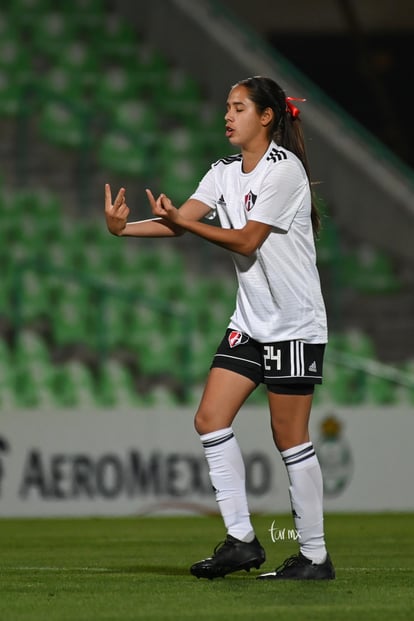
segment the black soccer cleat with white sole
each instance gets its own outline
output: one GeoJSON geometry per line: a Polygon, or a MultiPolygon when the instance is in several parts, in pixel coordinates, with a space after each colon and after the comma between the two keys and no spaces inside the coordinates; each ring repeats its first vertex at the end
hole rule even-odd
{"type": "Polygon", "coordinates": [[[321,564],[316,564],[299,552],[299,554],[294,555],[286,559],[282,565],[275,569],[275,571],[259,575],[256,579],[263,580],[282,580],[286,579],[297,580],[330,580],[335,579],[335,570],[328,553],[326,560],[321,564]]]}
{"type": "Polygon", "coordinates": [[[256,537],[252,542],[248,543],[239,540],[227,534],[225,541],[217,545],[212,556],[195,563],[190,569],[191,574],[199,578],[203,578],[212,579],[218,577],[223,577],[228,574],[241,570],[250,571],[251,568],[259,568],[265,560],[265,552],[256,537]]]}

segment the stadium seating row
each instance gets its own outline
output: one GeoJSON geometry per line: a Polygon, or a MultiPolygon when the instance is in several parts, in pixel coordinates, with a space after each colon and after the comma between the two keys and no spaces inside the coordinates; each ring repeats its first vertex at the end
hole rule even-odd
{"type": "Polygon", "coordinates": [[[0,13],[0,70],[0,115],[22,118],[26,115],[36,119],[40,136],[55,145],[93,152],[98,164],[104,169],[146,179],[155,175],[166,192],[175,190],[176,201],[184,200],[195,186],[206,166],[220,154],[228,152],[229,146],[224,137],[223,115],[204,97],[198,84],[178,67],[171,66],[161,54],[144,43],[130,25],[118,15],[107,11],[101,3],[57,3],[26,0],[28,7],[24,19],[17,9],[18,2],[11,2],[0,13]]]}
{"type": "MultiPolygon", "coordinates": [[[[157,352],[157,343],[153,340],[150,347],[148,368],[144,369],[138,365],[132,366],[116,356],[116,352],[102,361],[98,367],[76,357],[57,363],[44,339],[32,330],[25,329],[20,332],[15,347],[8,346],[4,339],[0,339],[0,408],[10,407],[30,408],[41,407],[86,407],[141,406],[164,403],[176,404],[182,401],[180,386],[171,381],[173,367],[163,366],[167,352],[164,346],[157,352]]],[[[316,404],[331,405],[342,405],[414,403],[414,382],[411,389],[402,387],[396,382],[331,363],[328,358],[325,368],[324,388],[317,388],[315,398],[316,404]]],[[[214,347],[210,344],[211,351],[197,352],[197,347],[190,349],[197,341],[193,338],[192,343],[186,343],[192,361],[191,370],[198,375],[197,380],[193,377],[190,383],[192,387],[187,397],[187,402],[196,404],[214,347]]],[[[250,403],[266,403],[266,393],[260,388],[250,397],[250,403]]],[[[177,365],[177,351],[170,351],[169,365],[177,365]]],[[[414,365],[414,361],[404,366],[406,372],[413,371],[414,365]]],[[[138,355],[143,352],[137,344],[138,355]]]]}
{"type": "MultiPolygon", "coordinates": [[[[63,215],[58,199],[45,193],[17,192],[9,195],[0,191],[0,251],[4,276],[0,284],[0,319],[4,328],[0,342],[1,387],[0,407],[17,405],[23,407],[91,404],[109,406],[116,403],[145,404],[160,400],[173,401],[182,398],[183,359],[197,399],[212,353],[233,309],[234,286],[204,278],[190,279],[178,253],[133,246],[109,236],[100,222],[76,223],[63,215]]],[[[103,0],[5,0],[0,9],[0,117],[20,119],[28,114],[35,119],[42,140],[70,149],[91,151],[102,168],[136,177],[159,176],[159,185],[179,199],[186,198],[211,160],[229,150],[223,135],[223,114],[206,101],[198,84],[140,39],[129,23],[108,11],[103,0]]],[[[371,251],[338,254],[337,230],[326,212],[318,252],[320,264],[334,270],[339,283],[369,291],[393,290],[398,284],[387,257],[371,251]]],[[[361,374],[332,363],[327,370],[327,391],[320,392],[336,403],[360,402],[369,397],[384,403],[399,398],[394,386],[377,378],[361,378],[361,374]]],[[[348,338],[338,339],[337,346],[370,357],[376,352],[361,336],[351,345],[348,338]]],[[[266,397],[261,390],[250,399],[261,403],[266,397]]]]}
{"type": "MultiPolygon", "coordinates": [[[[161,246],[159,250],[127,243],[109,235],[101,222],[78,223],[63,216],[59,201],[47,194],[21,191],[8,196],[3,190],[0,194],[0,226],[4,243],[0,245],[4,274],[0,286],[1,318],[4,325],[17,330],[18,339],[12,347],[3,344],[4,377],[2,390],[10,396],[15,391],[18,401],[34,404],[51,395],[61,403],[72,403],[84,397],[99,403],[112,400],[110,388],[101,391],[98,378],[109,374],[105,367],[116,368],[125,380],[118,382],[126,393],[129,386],[130,399],[146,403],[153,392],[163,392],[174,400],[174,390],[186,377],[194,387],[203,381],[214,350],[232,312],[234,301],[234,283],[203,277],[192,278],[179,251],[161,246]],[[70,376],[75,367],[80,379],[94,373],[94,382],[79,381],[80,393],[70,376]],[[173,390],[167,389],[172,379],[173,390]]],[[[338,403],[363,402],[368,398],[382,402],[393,402],[400,395],[392,383],[364,375],[336,364],[328,364],[326,378],[328,390],[320,392],[320,400],[326,396],[338,403]]],[[[376,358],[372,341],[359,334],[331,335],[331,347],[339,351],[351,352],[366,359],[376,358]]],[[[260,391],[252,397],[253,401],[262,401],[265,397],[260,391]]]]}
{"type": "MultiPolygon", "coordinates": [[[[7,0],[0,11],[0,115],[33,115],[37,118],[40,135],[44,140],[67,148],[93,152],[97,162],[103,169],[147,180],[156,176],[160,187],[180,202],[191,193],[210,162],[230,148],[223,134],[223,113],[206,100],[199,85],[179,68],[169,64],[159,51],[148,46],[127,21],[115,12],[108,11],[106,3],[98,0],[77,0],[71,3],[42,0],[7,0]]],[[[322,235],[318,245],[319,262],[334,272],[335,281],[364,291],[395,290],[398,284],[387,256],[369,249],[342,253],[339,260],[337,234],[328,214],[324,214],[322,235]]],[[[27,244],[39,244],[39,227],[54,228],[56,240],[58,235],[53,205],[49,204],[45,209],[49,214],[34,224],[28,216],[22,226],[16,228],[9,209],[5,231],[27,244]]]]}

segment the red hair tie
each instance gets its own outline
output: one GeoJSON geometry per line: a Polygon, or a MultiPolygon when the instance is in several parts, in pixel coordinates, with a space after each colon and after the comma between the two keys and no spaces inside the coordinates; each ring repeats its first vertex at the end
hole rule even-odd
{"type": "Polygon", "coordinates": [[[294,101],[306,102],[306,99],[291,97],[286,97],[286,112],[289,112],[292,117],[293,118],[298,118],[300,114],[300,110],[290,102],[294,101]]]}

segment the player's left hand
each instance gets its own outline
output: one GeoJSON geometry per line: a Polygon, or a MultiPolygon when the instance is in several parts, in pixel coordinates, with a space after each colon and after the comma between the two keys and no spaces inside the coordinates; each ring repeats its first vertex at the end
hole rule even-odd
{"type": "Polygon", "coordinates": [[[164,194],[160,194],[158,198],[155,199],[150,189],[146,189],[146,193],[151,207],[152,212],[154,216],[164,218],[171,222],[178,224],[181,218],[179,211],[172,203],[172,201],[164,194]]]}

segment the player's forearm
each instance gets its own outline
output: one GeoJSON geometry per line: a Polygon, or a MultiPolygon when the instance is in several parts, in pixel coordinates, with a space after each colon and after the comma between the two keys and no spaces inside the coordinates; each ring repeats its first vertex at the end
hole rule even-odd
{"type": "Polygon", "coordinates": [[[120,236],[137,237],[174,237],[182,235],[185,230],[162,218],[151,219],[127,223],[125,227],[120,234],[120,236]]]}
{"type": "Polygon", "coordinates": [[[248,238],[242,229],[227,229],[213,226],[202,222],[180,219],[180,227],[206,240],[226,249],[243,255],[248,256],[255,250],[252,246],[248,238]]]}

